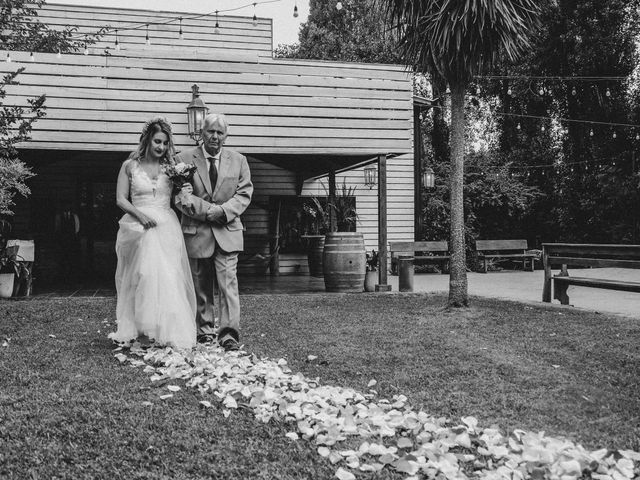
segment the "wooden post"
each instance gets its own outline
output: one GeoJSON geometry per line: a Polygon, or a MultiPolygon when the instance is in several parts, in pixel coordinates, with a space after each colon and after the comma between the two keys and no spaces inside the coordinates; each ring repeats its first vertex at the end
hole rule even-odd
{"type": "Polygon", "coordinates": [[[378,155],[378,223],[379,255],[379,284],[375,286],[375,291],[380,292],[391,291],[391,286],[387,284],[387,264],[388,260],[387,241],[387,182],[386,155],[378,155]]]}
{"type": "Polygon", "coordinates": [[[552,276],[550,263],[549,262],[549,257],[547,249],[543,244],[543,256],[544,278],[542,300],[544,302],[551,303],[551,276],[552,276]]]}
{"type": "Polygon", "coordinates": [[[423,197],[423,193],[424,185],[422,185],[423,153],[421,123],[420,117],[421,107],[414,105],[414,114],[413,118],[414,124],[414,209],[414,240],[417,241],[423,240],[423,219],[422,215],[423,197]]]}
{"type": "MultiPolygon", "coordinates": [[[[332,169],[329,173],[328,177],[329,187],[329,197],[328,201],[329,205],[335,205],[336,199],[336,181],[335,170],[332,169]]],[[[331,232],[337,232],[337,222],[336,213],[333,208],[329,207],[329,224],[331,232]]]]}

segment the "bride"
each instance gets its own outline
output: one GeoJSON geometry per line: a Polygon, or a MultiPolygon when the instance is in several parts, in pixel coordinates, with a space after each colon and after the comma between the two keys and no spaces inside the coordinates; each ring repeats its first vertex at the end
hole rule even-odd
{"type": "MultiPolygon", "coordinates": [[[[144,124],[138,148],[123,164],[118,175],[116,195],[117,204],[126,214],[120,219],[116,243],[117,265],[115,278],[117,297],[116,317],[118,330],[108,335],[116,342],[127,343],[144,336],[156,344],[182,348],[190,348],[196,345],[196,303],[195,292],[182,233],[176,214],[170,207],[172,188],[170,180],[163,172],[163,166],[173,161],[174,148],[172,138],[171,126],[164,118],[155,118],[144,124]]],[[[186,184],[182,189],[185,194],[191,193],[192,187],[186,184]]]]}

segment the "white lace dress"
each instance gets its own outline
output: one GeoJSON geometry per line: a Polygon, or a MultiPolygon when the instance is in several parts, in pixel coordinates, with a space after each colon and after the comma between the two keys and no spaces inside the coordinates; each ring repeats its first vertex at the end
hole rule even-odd
{"type": "Polygon", "coordinates": [[[120,219],[116,243],[117,265],[115,278],[117,297],[117,331],[108,336],[117,342],[128,342],[144,334],[157,344],[188,349],[196,344],[196,301],[194,288],[182,232],[176,215],[170,207],[171,197],[171,184],[167,176],[161,173],[156,180],[152,180],[137,162],[133,160],[130,172],[130,194],[132,204],[143,213],[157,222],[157,226],[146,230],[132,215],[126,214],[120,219]]]}

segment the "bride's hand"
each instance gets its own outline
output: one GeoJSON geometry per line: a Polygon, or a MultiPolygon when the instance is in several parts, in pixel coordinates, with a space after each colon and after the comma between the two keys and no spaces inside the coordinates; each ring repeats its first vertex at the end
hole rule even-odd
{"type": "Polygon", "coordinates": [[[139,222],[140,222],[145,229],[148,229],[156,226],[157,224],[154,220],[148,217],[142,213],[140,213],[138,217],[139,222]]]}

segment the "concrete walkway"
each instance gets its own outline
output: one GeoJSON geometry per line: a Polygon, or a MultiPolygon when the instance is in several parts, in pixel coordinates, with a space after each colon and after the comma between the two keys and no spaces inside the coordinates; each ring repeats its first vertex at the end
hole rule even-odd
{"type": "MultiPolygon", "coordinates": [[[[533,272],[521,271],[512,271],[490,272],[486,274],[472,272],[468,272],[468,289],[470,295],[530,302],[536,302],[541,303],[544,273],[541,269],[533,272]]],[[[568,290],[570,304],[578,308],[618,314],[636,318],[640,318],[640,294],[592,288],[570,286],[568,290]]],[[[570,275],[585,277],[622,280],[636,282],[640,282],[640,270],[613,268],[594,268],[569,271],[570,275]]],[[[449,276],[436,274],[416,274],[414,278],[414,292],[448,292],[448,286],[449,276]]],[[[390,276],[389,281],[394,291],[398,292],[398,276],[390,276]]],[[[553,304],[559,305],[559,301],[553,299],[553,304]]]]}

